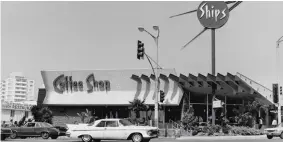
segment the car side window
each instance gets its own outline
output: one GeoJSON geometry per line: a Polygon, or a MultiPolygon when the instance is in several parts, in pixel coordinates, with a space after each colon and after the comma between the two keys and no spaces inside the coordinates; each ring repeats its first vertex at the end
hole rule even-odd
{"type": "Polygon", "coordinates": [[[41,127],[39,123],[37,123],[36,122],[35,127],[41,127]]]}
{"type": "Polygon", "coordinates": [[[95,126],[97,127],[105,127],[105,121],[102,121],[95,126]]]}
{"type": "Polygon", "coordinates": [[[27,127],[34,127],[35,125],[35,123],[29,123],[28,122],[27,127]]]}
{"type": "Polygon", "coordinates": [[[107,121],[106,123],[106,127],[118,127],[118,125],[117,121],[107,121]]]}

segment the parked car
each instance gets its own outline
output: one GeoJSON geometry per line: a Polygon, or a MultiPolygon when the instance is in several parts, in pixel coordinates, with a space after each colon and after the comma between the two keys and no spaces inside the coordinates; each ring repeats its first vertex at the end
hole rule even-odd
{"type": "Polygon", "coordinates": [[[154,127],[146,126],[136,126],[129,121],[125,119],[99,119],[101,120],[96,120],[93,125],[84,125],[66,124],[68,128],[68,130],[66,134],[68,137],[75,138],[81,138],[83,142],[90,142],[93,140],[97,141],[95,142],[100,142],[100,140],[131,140],[134,142],[148,142],[153,138],[157,138],[159,132],[158,128],[154,127]]]}
{"type": "Polygon", "coordinates": [[[41,137],[44,139],[48,139],[50,136],[52,139],[56,139],[60,136],[66,135],[65,134],[65,132],[59,130],[52,125],[48,123],[44,122],[29,122],[24,125],[25,126],[19,127],[11,127],[12,131],[11,138],[14,139],[18,137],[22,138],[23,139],[27,137],[41,137]]]}
{"type": "Polygon", "coordinates": [[[272,139],[274,137],[281,137],[279,138],[283,139],[283,128],[281,124],[278,124],[280,125],[276,125],[278,126],[273,128],[268,128],[264,129],[264,134],[266,134],[268,139],[272,139]]]}
{"type": "Polygon", "coordinates": [[[12,130],[9,128],[1,128],[1,140],[4,140],[12,134],[12,130]]]}

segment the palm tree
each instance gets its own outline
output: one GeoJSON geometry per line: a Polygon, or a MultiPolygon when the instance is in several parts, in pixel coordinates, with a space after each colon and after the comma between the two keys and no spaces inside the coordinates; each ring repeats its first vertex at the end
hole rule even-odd
{"type": "Polygon", "coordinates": [[[45,107],[41,105],[35,105],[31,107],[31,111],[33,116],[33,119],[37,122],[46,122],[52,124],[52,120],[53,116],[52,111],[47,107],[45,107]]]}
{"type": "Polygon", "coordinates": [[[86,108],[86,112],[77,113],[77,114],[81,119],[82,123],[92,123],[94,120],[94,119],[95,115],[94,117],[95,112],[92,113],[92,111],[90,111],[87,109],[86,108]],[[86,122],[85,121],[86,119],[86,122]]]}
{"type": "Polygon", "coordinates": [[[136,116],[136,118],[140,118],[140,111],[144,111],[147,110],[147,106],[144,104],[145,100],[141,101],[140,99],[135,99],[131,102],[130,100],[129,104],[130,102],[130,106],[129,109],[135,112],[136,116]]]}

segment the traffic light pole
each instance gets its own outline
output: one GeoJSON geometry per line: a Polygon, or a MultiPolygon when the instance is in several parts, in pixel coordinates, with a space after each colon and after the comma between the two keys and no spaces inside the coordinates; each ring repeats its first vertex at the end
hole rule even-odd
{"type": "Polygon", "coordinates": [[[159,53],[158,55],[159,51],[158,42],[159,32],[157,38],[154,38],[157,48],[157,58],[156,73],[156,78],[155,76],[156,82],[156,89],[155,98],[156,96],[155,101],[155,116],[154,114],[155,118],[155,125],[156,127],[160,126],[157,124],[159,124],[158,115],[158,98],[159,94],[158,96],[159,92],[159,76],[158,63],[159,55],[158,57],[159,53]]]}
{"type": "MultiPolygon", "coordinates": [[[[138,28],[140,32],[143,32],[144,31],[150,35],[154,40],[157,48],[157,53],[156,51],[157,57],[156,55],[157,59],[156,67],[155,82],[155,110],[154,117],[155,123],[154,123],[157,128],[158,126],[158,103],[159,83],[159,71],[158,66],[159,52],[159,48],[158,43],[159,35],[160,31],[158,26],[153,26],[153,29],[157,31],[158,31],[158,35],[156,37],[154,36],[146,30],[144,28],[140,27],[138,28]]],[[[151,65],[152,67],[152,64],[151,65]]]]}
{"type": "Polygon", "coordinates": [[[283,40],[281,40],[283,37],[283,36],[277,41],[276,56],[276,72],[277,80],[278,88],[277,86],[278,91],[277,89],[278,95],[278,124],[281,124],[282,121],[281,116],[281,106],[282,106],[280,90],[279,89],[281,85],[279,77],[280,69],[279,71],[280,61],[279,50],[279,46],[280,42],[282,42],[283,40]]]}

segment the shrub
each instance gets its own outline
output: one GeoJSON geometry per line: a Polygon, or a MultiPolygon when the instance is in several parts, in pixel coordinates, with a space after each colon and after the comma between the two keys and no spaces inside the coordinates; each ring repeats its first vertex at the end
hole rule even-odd
{"type": "Polygon", "coordinates": [[[231,133],[237,135],[259,135],[263,134],[260,130],[252,128],[246,127],[240,126],[242,127],[237,127],[233,126],[232,128],[231,126],[231,133]]]}
{"type": "Polygon", "coordinates": [[[222,132],[225,134],[229,134],[229,132],[231,128],[228,126],[223,126],[222,128],[222,132]]]}

